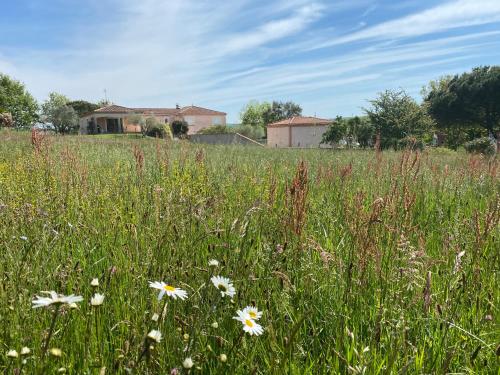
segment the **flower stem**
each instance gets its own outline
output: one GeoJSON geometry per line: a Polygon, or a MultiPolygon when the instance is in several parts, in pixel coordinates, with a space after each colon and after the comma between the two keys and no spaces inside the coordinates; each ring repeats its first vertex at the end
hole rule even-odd
{"type": "Polygon", "coordinates": [[[47,352],[51,337],[52,337],[55,326],[56,321],[60,308],[58,304],[55,308],[52,318],[52,319],[48,334],[43,347],[42,352],[42,358],[44,358],[46,353],[47,352]]]}

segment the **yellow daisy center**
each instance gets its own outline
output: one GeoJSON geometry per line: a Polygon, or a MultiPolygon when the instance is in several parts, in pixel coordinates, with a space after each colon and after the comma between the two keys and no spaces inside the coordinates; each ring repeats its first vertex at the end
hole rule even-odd
{"type": "Polygon", "coordinates": [[[218,289],[223,291],[227,291],[227,289],[225,285],[223,284],[219,284],[218,287],[218,289]]]}
{"type": "Polygon", "coordinates": [[[250,327],[253,327],[254,326],[254,322],[252,320],[246,319],[245,322],[246,325],[250,327]]]}
{"type": "Polygon", "coordinates": [[[252,319],[255,319],[257,316],[256,312],[252,311],[251,312],[250,310],[249,315],[252,319]]]}
{"type": "Polygon", "coordinates": [[[175,290],[175,288],[169,285],[166,285],[162,288],[168,292],[174,292],[175,290]]]}

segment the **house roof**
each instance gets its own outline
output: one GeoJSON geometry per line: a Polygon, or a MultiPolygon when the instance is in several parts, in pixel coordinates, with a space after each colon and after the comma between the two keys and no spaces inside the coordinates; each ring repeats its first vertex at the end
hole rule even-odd
{"type": "Polygon", "coordinates": [[[190,106],[184,107],[179,110],[179,114],[184,115],[226,115],[226,113],[224,112],[217,111],[204,108],[191,105],[193,106],[190,106]]]}
{"type": "Polygon", "coordinates": [[[117,105],[111,105],[103,107],[102,107],[90,113],[126,113],[133,112],[133,109],[117,105]]]}
{"type": "Polygon", "coordinates": [[[300,126],[308,126],[327,125],[332,124],[333,120],[317,118],[318,117],[311,117],[297,116],[291,118],[276,122],[269,124],[268,127],[277,127],[300,126]]]}
{"type": "Polygon", "coordinates": [[[188,106],[180,108],[129,108],[117,105],[110,105],[98,109],[92,112],[86,113],[81,116],[84,117],[94,113],[108,113],[112,114],[135,113],[139,113],[147,115],[169,116],[182,115],[188,116],[199,115],[217,115],[222,116],[226,115],[226,113],[213,110],[205,108],[194,106],[188,106]]]}

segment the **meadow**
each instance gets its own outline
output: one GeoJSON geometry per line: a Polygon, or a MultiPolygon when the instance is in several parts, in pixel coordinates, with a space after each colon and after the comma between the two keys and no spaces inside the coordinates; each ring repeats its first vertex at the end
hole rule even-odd
{"type": "Polygon", "coordinates": [[[238,374],[498,374],[500,365],[499,292],[500,205],[498,161],[440,149],[420,153],[349,150],[283,150],[236,146],[206,146],[129,137],[62,136],[33,138],[27,133],[0,130],[0,371],[9,374],[176,374],[187,373],[238,374]],[[244,332],[245,322],[233,319],[246,306],[256,307],[263,315],[246,323],[262,327],[262,331],[244,332]],[[236,291],[214,285],[213,276],[227,277],[236,291]],[[166,282],[161,301],[151,282],[166,282]],[[43,293],[45,290],[76,298],[68,299],[43,293]]]}

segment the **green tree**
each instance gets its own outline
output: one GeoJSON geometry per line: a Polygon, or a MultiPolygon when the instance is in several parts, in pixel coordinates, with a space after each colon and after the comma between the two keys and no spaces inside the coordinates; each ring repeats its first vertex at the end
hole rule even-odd
{"type": "Polygon", "coordinates": [[[356,126],[356,139],[360,146],[360,147],[365,148],[372,146],[374,140],[375,132],[375,127],[371,123],[368,118],[360,118],[361,122],[356,126]]]}
{"type": "Polygon", "coordinates": [[[38,104],[31,94],[25,88],[24,84],[5,75],[0,73],[0,113],[9,113],[11,114],[14,126],[19,128],[31,126],[34,122],[38,120],[38,104]]]}
{"type": "Polygon", "coordinates": [[[99,108],[100,108],[98,104],[87,102],[89,101],[81,100],[77,100],[75,101],[71,101],[67,103],[67,105],[73,108],[77,113],[79,117],[86,113],[91,112],[99,108]]]}
{"type": "Polygon", "coordinates": [[[439,128],[449,130],[457,130],[478,127],[483,127],[488,133],[497,137],[500,130],[500,66],[486,66],[474,68],[471,72],[444,78],[438,81],[431,82],[424,92],[424,102],[429,113],[435,120],[439,128]]]}
{"type": "Polygon", "coordinates": [[[345,137],[347,130],[347,125],[345,120],[341,116],[337,116],[333,123],[330,125],[325,133],[323,133],[322,138],[321,144],[328,144],[332,146],[336,145],[345,137]]]}
{"type": "Polygon", "coordinates": [[[55,92],[51,92],[48,97],[41,106],[42,116],[42,120],[54,123],[54,118],[57,112],[59,112],[61,107],[65,106],[71,101],[65,95],[55,92]]]}
{"type": "Polygon", "coordinates": [[[174,137],[181,138],[185,137],[186,134],[187,136],[188,130],[188,124],[186,121],[176,120],[172,122],[172,132],[174,137]]]}
{"type": "Polygon", "coordinates": [[[78,125],[78,116],[76,112],[72,107],[66,105],[62,105],[55,108],[51,113],[51,121],[55,128],[56,132],[62,134],[66,134],[72,132],[77,129],[78,125]]]}
{"type": "Polygon", "coordinates": [[[271,123],[272,123],[297,116],[302,116],[302,110],[301,106],[295,103],[290,101],[284,102],[273,101],[273,103],[265,109],[262,115],[263,117],[263,121],[266,126],[271,123]]]}
{"type": "Polygon", "coordinates": [[[129,116],[128,116],[127,120],[130,124],[135,125],[140,127],[141,131],[141,132],[145,137],[145,133],[144,130],[147,125],[146,123],[146,119],[143,115],[139,114],[133,114],[129,116]]]}
{"type": "Polygon", "coordinates": [[[408,136],[412,136],[418,139],[422,138],[426,132],[430,129],[432,122],[425,109],[421,106],[403,90],[388,90],[379,94],[378,98],[370,101],[372,107],[364,110],[375,129],[378,141],[381,148],[398,147],[398,141],[408,136]]]}
{"type": "Polygon", "coordinates": [[[240,114],[240,118],[243,125],[258,126],[264,127],[266,124],[264,114],[271,108],[271,104],[264,102],[260,103],[257,101],[250,101],[243,109],[240,114]]]}

